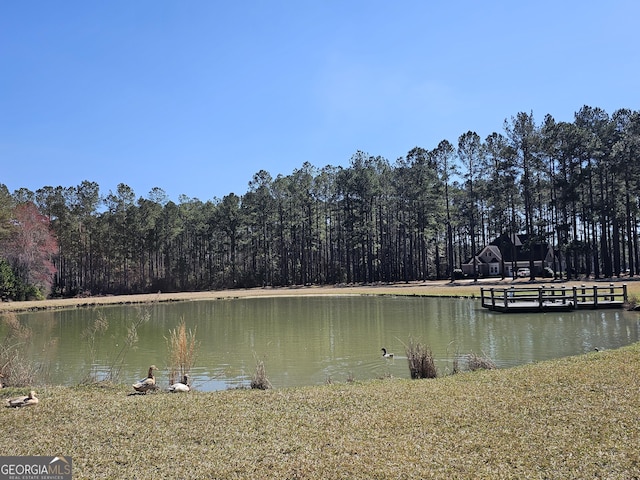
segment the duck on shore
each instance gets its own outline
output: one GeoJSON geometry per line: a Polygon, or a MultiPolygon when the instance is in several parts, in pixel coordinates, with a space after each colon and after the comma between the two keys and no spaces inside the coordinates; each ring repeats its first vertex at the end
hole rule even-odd
{"type": "Polygon", "coordinates": [[[27,396],[22,396],[7,400],[5,406],[9,408],[18,408],[27,406],[31,406],[35,405],[39,403],[39,401],[36,395],[35,391],[31,391],[27,396]]]}
{"type": "Polygon", "coordinates": [[[132,385],[135,391],[139,393],[146,394],[148,391],[157,389],[154,374],[153,376],[153,371],[158,369],[155,365],[149,366],[149,368],[147,377],[132,385]]]}
{"type": "Polygon", "coordinates": [[[189,377],[186,373],[183,377],[183,381],[181,382],[177,382],[171,385],[170,386],[168,390],[173,393],[184,392],[186,392],[190,391],[189,381],[189,377]]]}

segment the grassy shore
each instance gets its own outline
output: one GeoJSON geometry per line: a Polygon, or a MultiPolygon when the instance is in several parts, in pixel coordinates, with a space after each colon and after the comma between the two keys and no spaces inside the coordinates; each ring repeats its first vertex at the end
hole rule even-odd
{"type": "MultiPolygon", "coordinates": [[[[598,478],[621,479],[640,478],[640,343],[617,350],[605,351],[502,370],[481,371],[428,380],[393,379],[263,391],[241,390],[171,394],[163,392],[131,397],[131,387],[116,385],[40,388],[40,405],[15,410],[2,408],[1,455],[67,455],[73,458],[74,478],[236,478],[240,479],[285,478],[331,479],[460,478],[598,478]]],[[[144,297],[106,297],[112,304],[244,297],[260,295],[351,294],[432,295],[478,297],[479,285],[416,284],[400,286],[265,289],[144,297]]],[[[46,308],[70,308],[90,299],[72,299],[77,303],[55,304],[46,308]]],[[[26,390],[0,389],[0,399],[22,393],[26,390]]]]}
{"type": "Polygon", "coordinates": [[[2,410],[1,455],[68,455],[73,458],[74,478],[233,478],[244,479],[291,478],[326,479],[467,478],[593,478],[628,479],[640,477],[640,345],[502,370],[480,371],[431,380],[386,379],[362,383],[343,384],[264,391],[242,390],[172,394],[162,392],[129,397],[127,387],[52,387],[39,392],[40,404],[34,407],[2,410]]]}
{"type": "Polygon", "coordinates": [[[274,288],[270,287],[245,289],[219,290],[196,292],[155,293],[111,296],[98,296],[18,302],[0,302],[0,314],[4,311],[25,311],[45,309],[88,307],[99,305],[122,304],[140,304],[154,302],[190,301],[247,298],[255,297],[321,295],[415,295],[444,296],[479,296],[480,286],[467,282],[453,284],[441,281],[437,282],[367,285],[321,286],[301,286],[274,288]]]}
{"type": "MultiPolygon", "coordinates": [[[[153,302],[164,302],[210,300],[276,296],[355,295],[394,295],[479,298],[481,288],[520,286],[528,286],[551,283],[549,281],[541,280],[533,282],[523,279],[514,280],[482,279],[477,282],[472,280],[415,282],[391,284],[352,285],[330,286],[301,286],[274,288],[270,287],[262,288],[224,290],[197,292],[157,293],[111,296],[98,296],[18,302],[0,302],[0,313],[12,311],[16,312],[49,309],[92,307],[99,305],[130,304],[141,304],[153,302]]],[[[640,281],[633,280],[617,280],[616,284],[627,283],[629,297],[640,298],[640,281]]],[[[584,281],[557,282],[555,284],[569,287],[584,284],[591,285],[595,282],[584,281]]],[[[597,283],[606,286],[606,281],[597,283]]]]}

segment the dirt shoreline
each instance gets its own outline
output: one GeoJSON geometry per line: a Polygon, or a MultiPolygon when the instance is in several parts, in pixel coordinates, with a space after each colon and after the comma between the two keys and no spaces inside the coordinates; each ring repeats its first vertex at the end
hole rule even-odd
{"type": "MultiPolygon", "coordinates": [[[[527,280],[495,279],[481,279],[476,282],[472,280],[444,281],[411,282],[407,283],[358,285],[300,286],[271,288],[273,287],[195,292],[158,293],[49,299],[37,301],[11,302],[0,302],[0,313],[72,308],[81,308],[110,305],[146,304],[156,302],[168,302],[231,299],[259,297],[291,296],[346,295],[392,295],[476,298],[480,296],[480,287],[486,288],[515,285],[522,286],[549,283],[542,280],[533,282],[527,280]]],[[[640,282],[634,282],[634,278],[614,281],[616,283],[629,283],[629,295],[640,295],[640,282]]],[[[592,281],[553,282],[559,286],[564,285],[568,287],[575,285],[604,283],[604,281],[592,281]]]]}

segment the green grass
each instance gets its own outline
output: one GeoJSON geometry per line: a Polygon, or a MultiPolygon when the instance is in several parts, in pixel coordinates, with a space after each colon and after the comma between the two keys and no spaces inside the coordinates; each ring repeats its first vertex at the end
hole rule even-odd
{"type": "MultiPolygon", "coordinates": [[[[479,371],[431,380],[389,379],[367,382],[272,390],[236,390],[179,394],[159,393],[128,397],[128,387],[52,387],[39,391],[40,405],[22,409],[2,409],[1,455],[69,455],[73,458],[74,478],[298,478],[321,479],[472,478],[594,478],[627,479],[640,477],[640,343],[629,347],[502,370],[479,371]]],[[[2,398],[19,391],[0,391],[2,398]]]]}

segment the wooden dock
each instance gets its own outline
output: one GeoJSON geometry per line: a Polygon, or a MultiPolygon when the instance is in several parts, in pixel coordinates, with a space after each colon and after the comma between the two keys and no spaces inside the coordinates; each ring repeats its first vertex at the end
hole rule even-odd
{"type": "Polygon", "coordinates": [[[482,307],[495,311],[506,312],[528,312],[567,311],[578,309],[622,308],[627,302],[627,284],[617,286],[610,284],[607,286],[587,285],[569,287],[563,286],[545,286],[517,287],[481,288],[482,307]]]}

